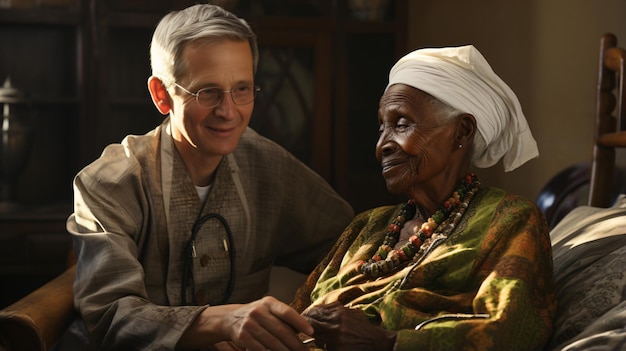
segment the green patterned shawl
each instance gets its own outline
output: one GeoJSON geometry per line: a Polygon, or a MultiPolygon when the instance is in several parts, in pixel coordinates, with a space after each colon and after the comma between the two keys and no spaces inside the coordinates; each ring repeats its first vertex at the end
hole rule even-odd
{"type": "Polygon", "coordinates": [[[381,243],[389,225],[399,212],[402,205],[381,207],[359,214],[346,229],[327,257],[309,277],[306,284],[299,290],[292,306],[301,311],[311,304],[321,304],[340,301],[347,306],[363,310],[372,322],[386,329],[398,331],[395,350],[540,350],[550,337],[555,308],[551,245],[545,219],[534,203],[496,188],[484,188],[478,192],[457,227],[445,242],[437,247],[422,261],[413,267],[409,266],[389,276],[370,281],[355,269],[358,261],[370,259],[381,243]],[[452,314],[488,314],[490,318],[446,318],[452,314]],[[419,330],[414,330],[417,325],[425,322],[419,330]],[[402,287],[396,287],[404,279],[402,287]]]}

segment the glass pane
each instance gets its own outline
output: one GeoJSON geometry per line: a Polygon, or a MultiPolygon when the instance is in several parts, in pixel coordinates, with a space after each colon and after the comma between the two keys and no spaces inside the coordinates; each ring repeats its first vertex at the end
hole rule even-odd
{"type": "Polygon", "coordinates": [[[314,95],[313,66],[313,51],[309,48],[296,48],[271,47],[260,49],[260,57],[256,80],[262,89],[255,102],[255,107],[250,126],[258,132],[282,145],[302,161],[309,164],[311,157],[311,125],[313,113],[312,103],[314,95]]]}

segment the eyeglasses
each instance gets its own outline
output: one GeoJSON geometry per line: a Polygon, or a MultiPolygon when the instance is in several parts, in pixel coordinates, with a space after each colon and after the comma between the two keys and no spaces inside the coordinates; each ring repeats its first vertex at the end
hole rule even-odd
{"type": "Polygon", "coordinates": [[[245,105],[251,103],[255,98],[258,92],[262,89],[258,86],[245,85],[239,86],[229,90],[222,90],[218,88],[203,88],[194,93],[188,90],[175,82],[172,83],[176,86],[181,89],[186,93],[195,97],[199,105],[208,108],[214,107],[221,103],[225,93],[229,93],[234,104],[239,105],[245,105]]]}

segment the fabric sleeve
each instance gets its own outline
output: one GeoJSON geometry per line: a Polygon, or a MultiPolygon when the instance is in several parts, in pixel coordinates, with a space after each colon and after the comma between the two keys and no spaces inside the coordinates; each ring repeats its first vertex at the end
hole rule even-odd
{"type": "Polygon", "coordinates": [[[370,256],[382,239],[390,221],[399,208],[378,208],[357,216],[330,253],[311,275],[296,297],[293,305],[301,312],[310,305],[312,297],[315,304],[339,301],[363,310],[373,323],[385,329],[398,331],[394,350],[540,350],[549,339],[556,310],[550,238],[544,217],[533,203],[518,196],[508,195],[501,191],[485,190],[467,212],[471,214],[460,226],[454,237],[443,244],[407,276],[404,271],[372,281],[366,280],[352,269],[357,261],[370,256]],[[406,284],[395,290],[396,279],[403,281],[406,276],[406,284]],[[414,328],[421,324],[419,331],[414,328]]]}
{"type": "Polygon", "coordinates": [[[354,214],[352,207],[342,198],[335,191],[322,177],[291,155],[285,154],[286,163],[281,171],[285,181],[284,188],[286,192],[284,197],[285,201],[281,205],[283,214],[279,231],[282,238],[279,255],[275,264],[285,266],[301,273],[309,274],[327,253],[353,218],[354,214]],[[297,235],[298,240],[294,240],[297,235]]]}
{"type": "MultiPolygon", "coordinates": [[[[489,314],[489,319],[436,319],[424,325],[420,330],[402,329],[398,331],[395,347],[395,351],[417,350],[541,350],[549,338],[556,309],[553,284],[551,246],[547,227],[540,211],[531,203],[516,197],[509,196],[502,201],[497,210],[491,226],[480,246],[480,250],[473,269],[476,274],[470,275],[470,286],[476,283],[478,287],[472,301],[472,314],[489,314]]],[[[454,292],[448,299],[462,299],[463,292],[454,292]]],[[[438,315],[444,315],[451,312],[442,311],[438,315]]],[[[397,300],[393,309],[398,310],[397,300]]],[[[410,303],[403,307],[411,309],[410,303]]],[[[380,313],[386,313],[382,307],[380,313]]]]}
{"type": "Polygon", "coordinates": [[[363,228],[370,218],[370,211],[366,211],[357,215],[353,220],[345,229],[339,238],[328,252],[324,258],[308,276],[305,282],[297,291],[291,306],[299,312],[303,312],[311,303],[311,294],[322,275],[333,275],[337,273],[337,267],[339,267],[345,254],[361,232],[361,228],[363,228]]]}
{"type": "MultiPolygon", "coordinates": [[[[92,343],[104,349],[173,349],[184,331],[204,307],[179,307],[159,306],[150,302],[144,282],[144,271],[138,257],[140,255],[136,241],[150,226],[148,197],[136,162],[132,158],[111,157],[115,162],[100,161],[79,173],[74,182],[75,200],[75,212],[68,220],[67,227],[72,236],[78,260],[77,270],[74,285],[74,304],[85,322],[92,343]]],[[[118,150],[110,149],[106,152],[124,152],[121,146],[118,150]]]]}

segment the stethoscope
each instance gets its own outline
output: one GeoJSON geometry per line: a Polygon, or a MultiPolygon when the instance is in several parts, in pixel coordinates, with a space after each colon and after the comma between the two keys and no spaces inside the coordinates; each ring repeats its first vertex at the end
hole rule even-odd
{"type": "MultiPolygon", "coordinates": [[[[235,251],[234,242],[230,226],[226,220],[222,215],[215,213],[210,213],[199,218],[195,221],[191,231],[191,235],[184,248],[183,253],[183,264],[181,288],[181,293],[182,305],[187,305],[187,285],[191,286],[192,291],[195,291],[195,281],[193,275],[193,260],[196,256],[195,240],[198,233],[203,224],[210,219],[214,218],[220,221],[226,232],[228,243],[225,243],[225,248],[229,255],[230,263],[230,276],[226,292],[222,300],[217,304],[222,304],[226,303],[232,294],[234,286],[235,276],[235,251]]],[[[192,301],[195,306],[196,302],[195,297],[192,293],[192,301]]]]}

